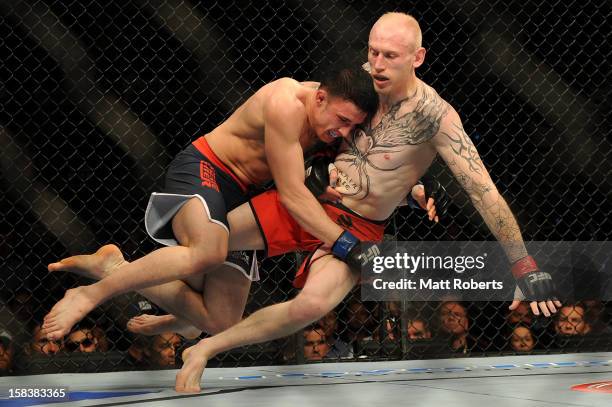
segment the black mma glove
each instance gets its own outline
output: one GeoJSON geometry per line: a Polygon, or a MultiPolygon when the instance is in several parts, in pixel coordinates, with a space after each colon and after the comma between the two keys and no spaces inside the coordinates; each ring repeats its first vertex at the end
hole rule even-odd
{"type": "MultiPolygon", "coordinates": [[[[423,185],[426,199],[426,204],[430,197],[434,199],[434,204],[436,208],[436,214],[440,217],[444,216],[450,202],[450,198],[446,190],[433,175],[426,174],[417,182],[423,185]]],[[[407,203],[410,208],[424,210],[412,196],[412,191],[408,195],[407,203]]]]}
{"type": "Polygon", "coordinates": [[[444,216],[450,202],[450,198],[446,190],[434,176],[426,174],[421,178],[423,184],[426,198],[426,203],[430,197],[434,199],[434,203],[436,208],[436,214],[440,217],[444,216]]]}
{"type": "Polygon", "coordinates": [[[331,249],[333,255],[346,263],[354,271],[361,272],[362,267],[368,266],[376,256],[380,256],[381,252],[380,248],[377,244],[369,242],[363,243],[356,237],[348,231],[345,230],[335,242],[331,249]]]}
{"type": "Polygon", "coordinates": [[[317,198],[324,194],[327,188],[330,184],[329,166],[334,164],[332,158],[321,156],[323,157],[315,157],[306,171],[305,185],[313,194],[317,198]]]}
{"type": "Polygon", "coordinates": [[[511,269],[512,273],[516,280],[519,288],[527,301],[531,302],[534,301],[539,302],[551,300],[557,300],[555,293],[554,283],[550,274],[542,271],[538,267],[534,259],[530,256],[526,256],[513,264],[511,269]]]}

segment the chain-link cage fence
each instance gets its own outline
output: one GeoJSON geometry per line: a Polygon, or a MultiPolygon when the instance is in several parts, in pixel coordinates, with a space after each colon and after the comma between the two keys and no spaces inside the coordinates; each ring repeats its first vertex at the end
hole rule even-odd
{"type": "MultiPolygon", "coordinates": [[[[602,0],[524,2],[311,0],[202,2],[179,0],[84,1],[0,0],[1,107],[0,247],[2,262],[0,339],[14,354],[13,373],[31,373],[176,367],[181,349],[196,340],[170,333],[156,336],[135,335],[126,330],[127,320],[142,313],[161,315],[165,312],[135,293],[122,295],[96,309],[62,341],[48,341],[39,333],[42,318],[68,288],[92,282],[73,273],[48,273],[47,264],[74,254],[91,252],[111,241],[132,261],[157,248],[141,224],[150,192],[160,189],[167,164],[180,150],[224,120],[240,103],[265,83],[286,76],[302,80],[316,79],[317,70],[351,54],[365,59],[369,28],[383,12],[397,10],[411,13],[420,21],[428,57],[417,73],[456,108],[492,177],[516,216],[526,240],[610,240],[611,190],[610,74],[612,6],[602,0]]],[[[592,291],[554,319],[535,318],[525,304],[511,313],[506,302],[362,302],[357,291],[318,323],[290,337],[225,353],[210,363],[219,366],[290,363],[317,360],[393,359],[531,352],[594,351],[611,349],[608,303],[592,291]]],[[[438,225],[427,221],[423,213],[402,207],[391,220],[386,232],[398,240],[491,240],[489,231],[443,163],[435,163],[432,171],[453,197],[448,213],[438,225]]],[[[252,285],[245,314],[297,295],[291,283],[298,263],[295,254],[261,261],[261,281],[252,285]]]]}

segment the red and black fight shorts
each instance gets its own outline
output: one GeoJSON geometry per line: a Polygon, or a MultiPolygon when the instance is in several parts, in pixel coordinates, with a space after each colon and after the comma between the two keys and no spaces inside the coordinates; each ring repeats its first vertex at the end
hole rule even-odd
{"type": "MultiPolygon", "coordinates": [[[[172,219],[184,204],[194,197],[199,199],[204,206],[210,221],[221,226],[229,233],[229,224],[227,220],[227,213],[242,204],[248,201],[253,194],[253,187],[242,182],[217,156],[210,147],[204,135],[179,153],[171,163],[165,177],[165,186],[162,192],[152,192],[145,214],[145,225],[148,233],[155,241],[168,246],[178,245],[172,229],[172,219]]],[[[242,271],[245,275],[253,280],[257,278],[256,260],[253,252],[233,252],[228,255],[226,263],[242,271]]]]}
{"type": "MultiPolygon", "coordinates": [[[[313,252],[321,246],[322,242],[307,232],[294,220],[280,200],[277,190],[269,190],[253,198],[249,201],[265,242],[266,256],[272,257],[295,251],[302,251],[313,252]]],[[[336,223],[353,234],[362,241],[382,241],[387,220],[377,221],[368,219],[352,211],[348,208],[340,204],[324,203],[322,205],[328,216],[336,223]]],[[[294,286],[301,289],[305,283],[311,259],[310,255],[302,265],[294,281],[294,286]]]]}

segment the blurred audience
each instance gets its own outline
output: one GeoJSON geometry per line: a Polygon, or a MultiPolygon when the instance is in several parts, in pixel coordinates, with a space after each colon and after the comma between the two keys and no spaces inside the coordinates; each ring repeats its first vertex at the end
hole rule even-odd
{"type": "Polygon", "coordinates": [[[407,335],[408,339],[413,341],[426,339],[430,339],[432,336],[431,332],[427,323],[424,319],[420,318],[412,318],[407,321],[407,335]]]}
{"type": "Polygon", "coordinates": [[[461,303],[454,301],[447,301],[442,303],[439,309],[439,318],[441,334],[449,337],[449,345],[453,351],[467,353],[471,351],[482,351],[488,347],[481,338],[475,337],[469,334],[470,326],[470,322],[466,307],[461,303]]]}
{"type": "Polygon", "coordinates": [[[128,350],[128,354],[131,359],[131,363],[134,367],[143,369],[148,368],[173,368],[177,367],[177,351],[182,344],[181,337],[175,333],[165,333],[160,335],[150,336],[146,336],[138,335],[128,350]]]}
{"type": "Polygon", "coordinates": [[[97,351],[100,352],[107,352],[109,349],[109,341],[104,329],[97,325],[95,325],[92,329],[92,331],[93,335],[97,342],[97,351]]]}
{"type": "Polygon", "coordinates": [[[533,321],[533,315],[530,307],[528,303],[523,301],[518,306],[515,310],[508,310],[507,315],[507,323],[513,326],[521,324],[527,326],[531,326],[533,321]]]}
{"type": "Polygon", "coordinates": [[[319,361],[326,357],[330,348],[328,342],[327,342],[325,333],[320,329],[310,327],[303,330],[304,339],[304,356],[307,361],[319,361]]]}
{"type": "Polygon", "coordinates": [[[514,351],[519,352],[529,352],[535,348],[536,341],[531,331],[527,326],[519,325],[515,326],[512,332],[510,340],[510,346],[514,351]]]}
{"type": "Polygon", "coordinates": [[[13,374],[15,350],[15,345],[13,339],[13,335],[7,330],[0,326],[0,376],[7,376],[13,374]]]}
{"type": "Polygon", "coordinates": [[[317,322],[319,328],[324,334],[329,348],[325,357],[330,359],[345,358],[353,358],[353,351],[350,345],[342,340],[337,333],[338,322],[337,324],[337,315],[335,310],[333,310],[325,315],[322,319],[317,322]]]}
{"type": "MultiPolygon", "coordinates": [[[[305,359],[309,361],[375,356],[398,357],[437,357],[448,352],[449,347],[454,351],[463,353],[488,351],[491,344],[491,351],[511,350],[520,353],[528,353],[536,349],[553,349],[574,346],[578,349],[591,339],[599,340],[597,335],[608,331],[605,303],[598,301],[587,301],[563,306],[553,319],[535,318],[527,302],[523,302],[512,312],[491,304],[483,306],[455,301],[428,303],[423,307],[392,301],[379,304],[362,301],[353,296],[343,309],[342,318],[335,309],[303,331],[305,359]],[[437,310],[437,317],[426,318],[422,315],[432,316],[437,310]],[[402,342],[402,333],[408,342],[402,342]],[[488,345],[487,340],[497,341],[488,345]]],[[[48,357],[64,352],[64,357],[48,360],[52,365],[65,358],[72,363],[70,353],[109,352],[109,341],[103,327],[82,322],[62,341],[49,341],[42,335],[40,324],[35,324],[29,332],[26,328],[17,329],[10,324],[8,330],[0,320],[0,375],[14,374],[16,365],[25,370],[27,360],[20,359],[24,352],[30,356],[48,357]],[[24,335],[24,339],[16,339],[12,332],[24,335]]],[[[120,332],[126,343],[119,354],[129,346],[130,368],[145,369],[176,368],[179,349],[182,345],[182,338],[174,332],[148,337],[138,335],[132,339],[120,332]]],[[[22,293],[15,298],[14,304],[27,302],[27,293],[22,293]]],[[[291,347],[293,354],[300,351],[293,341],[291,347]]],[[[116,341],[111,334],[111,340],[116,351],[116,341]]],[[[47,363],[39,359],[37,363],[47,363]]],[[[39,320],[35,316],[31,321],[39,320]]]]}
{"type": "Polygon", "coordinates": [[[99,343],[97,338],[94,333],[94,327],[86,324],[80,324],[69,334],[65,342],[65,348],[67,352],[72,352],[91,353],[100,351],[98,345],[99,343]]]}
{"type": "Polygon", "coordinates": [[[606,333],[610,334],[612,331],[608,320],[608,316],[606,313],[606,309],[604,303],[600,300],[586,300],[582,302],[586,308],[585,319],[587,323],[591,326],[591,333],[598,334],[606,333]]]}
{"type": "Polygon", "coordinates": [[[382,339],[394,342],[399,341],[401,337],[401,322],[402,316],[401,301],[389,301],[384,304],[385,314],[384,326],[386,337],[382,339]]]}
{"type": "Polygon", "coordinates": [[[174,367],[177,363],[176,358],[178,349],[181,345],[182,341],[179,335],[175,333],[167,333],[155,336],[149,348],[145,353],[147,353],[152,365],[159,367],[174,367]]]}
{"type": "Polygon", "coordinates": [[[586,311],[584,305],[578,303],[576,304],[563,306],[559,311],[555,323],[555,329],[558,334],[566,336],[586,335],[591,332],[591,326],[585,319],[586,311]]]}
{"type": "Polygon", "coordinates": [[[361,341],[370,341],[374,339],[374,335],[377,334],[377,329],[378,325],[376,316],[377,312],[376,305],[371,303],[367,305],[359,299],[353,298],[348,304],[345,311],[344,320],[346,324],[346,338],[349,343],[357,343],[361,341]]]}
{"type": "Polygon", "coordinates": [[[37,322],[33,327],[31,331],[31,338],[29,345],[26,349],[26,354],[33,356],[39,355],[52,356],[64,350],[64,340],[59,340],[51,341],[46,338],[41,331],[41,324],[37,322]]]}

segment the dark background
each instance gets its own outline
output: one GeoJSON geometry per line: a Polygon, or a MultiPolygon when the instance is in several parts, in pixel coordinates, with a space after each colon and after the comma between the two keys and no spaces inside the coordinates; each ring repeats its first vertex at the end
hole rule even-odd
{"type": "MultiPolygon", "coordinates": [[[[70,285],[84,282],[70,275],[49,275],[45,265],[63,257],[92,250],[111,241],[120,246],[128,258],[134,259],[156,248],[141,225],[149,193],[159,188],[166,165],[189,142],[216,126],[259,86],[286,75],[301,80],[316,79],[317,71],[347,56],[365,58],[369,27],[383,12],[397,10],[411,13],[420,21],[428,57],[417,73],[455,107],[497,185],[517,217],[526,240],[609,240],[612,233],[611,121],[610,46],[611,5],[603,1],[478,2],[474,1],[234,1],[216,2],[136,0],[126,1],[0,1],[0,268],[0,300],[7,315],[21,323],[41,318],[70,285]]],[[[448,216],[434,227],[420,214],[401,208],[387,230],[399,240],[488,240],[492,237],[445,167],[437,162],[433,170],[454,197],[448,216]]],[[[294,295],[289,283],[295,263],[294,257],[264,261],[263,281],[253,287],[249,310],[294,295]]],[[[131,299],[119,299],[94,316],[116,330],[114,342],[119,349],[124,336],[118,325],[125,320],[131,299]]],[[[498,315],[498,304],[478,304],[479,314],[488,321],[498,315]]]]}

